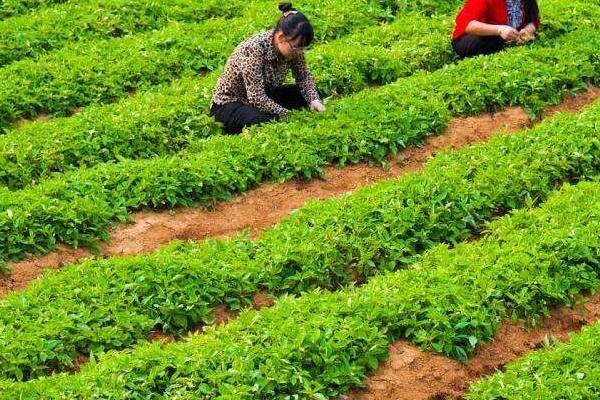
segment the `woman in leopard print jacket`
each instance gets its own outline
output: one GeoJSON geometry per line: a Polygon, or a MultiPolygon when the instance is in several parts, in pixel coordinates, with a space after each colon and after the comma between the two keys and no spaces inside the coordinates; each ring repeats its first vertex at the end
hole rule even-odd
{"type": "Polygon", "coordinates": [[[292,8],[291,3],[282,3],[278,7],[283,13],[275,28],[269,31],[260,33],[241,43],[227,61],[224,72],[218,82],[213,94],[211,109],[211,114],[218,121],[224,124],[227,133],[240,133],[245,126],[264,122],[287,115],[292,109],[307,108],[320,112],[326,110],[320,99],[315,84],[306,66],[304,58],[304,50],[313,40],[313,29],[306,17],[292,8]],[[296,81],[296,85],[282,85],[290,68],[296,81]]]}

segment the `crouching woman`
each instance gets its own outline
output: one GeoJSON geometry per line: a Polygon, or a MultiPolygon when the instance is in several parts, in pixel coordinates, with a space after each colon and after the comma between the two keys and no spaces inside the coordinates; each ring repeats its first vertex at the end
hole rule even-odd
{"type": "Polygon", "coordinates": [[[453,48],[460,57],[467,57],[498,52],[504,48],[507,42],[521,44],[533,40],[540,24],[539,8],[536,0],[468,0],[456,18],[456,25],[453,35],[453,48]]]}
{"type": "Polygon", "coordinates": [[[313,41],[314,33],[311,24],[303,14],[293,9],[291,3],[282,3],[278,6],[282,14],[274,29],[257,34],[239,45],[227,61],[224,71],[214,90],[211,107],[211,114],[218,121],[224,124],[225,132],[233,134],[240,133],[245,126],[266,122],[284,116],[294,109],[308,108],[320,112],[325,110],[305,62],[304,51],[313,41]],[[295,84],[282,85],[290,68],[295,79],[295,84]]]}

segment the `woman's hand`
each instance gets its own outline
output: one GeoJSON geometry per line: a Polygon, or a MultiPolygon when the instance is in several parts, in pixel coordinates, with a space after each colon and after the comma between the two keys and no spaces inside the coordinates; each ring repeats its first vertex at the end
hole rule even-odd
{"type": "Polygon", "coordinates": [[[536,28],[535,24],[531,23],[524,28],[519,32],[519,38],[518,43],[525,43],[531,41],[535,39],[536,28]]]}
{"type": "Polygon", "coordinates": [[[505,25],[500,25],[498,28],[498,36],[500,36],[503,40],[508,41],[518,41],[520,38],[520,32],[515,29],[509,26],[505,25]]]}
{"type": "Polygon", "coordinates": [[[318,112],[324,112],[326,109],[325,105],[320,101],[319,100],[315,100],[311,102],[309,106],[310,110],[318,112]]]}

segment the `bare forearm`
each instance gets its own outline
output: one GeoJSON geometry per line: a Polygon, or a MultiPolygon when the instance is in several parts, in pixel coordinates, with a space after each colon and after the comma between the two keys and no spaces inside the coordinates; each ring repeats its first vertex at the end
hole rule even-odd
{"type": "Polygon", "coordinates": [[[475,35],[480,36],[499,36],[499,25],[488,24],[477,21],[471,21],[467,26],[466,33],[475,35]]]}
{"type": "Polygon", "coordinates": [[[536,32],[537,28],[535,24],[536,23],[531,22],[520,31],[523,33],[528,33],[532,34],[536,32]]]}
{"type": "Polygon", "coordinates": [[[515,29],[509,26],[505,25],[495,25],[484,23],[474,20],[469,23],[466,29],[466,33],[474,35],[492,37],[497,36],[506,41],[518,42],[521,38],[521,34],[515,29]]]}

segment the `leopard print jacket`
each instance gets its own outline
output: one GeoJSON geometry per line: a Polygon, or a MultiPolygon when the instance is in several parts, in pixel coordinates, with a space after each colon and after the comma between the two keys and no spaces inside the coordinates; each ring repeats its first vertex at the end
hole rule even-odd
{"type": "Polygon", "coordinates": [[[213,91],[212,104],[220,105],[235,102],[240,102],[254,106],[262,111],[280,116],[286,115],[289,111],[268,97],[266,93],[282,84],[290,68],[296,81],[299,86],[302,94],[309,104],[319,97],[314,81],[311,77],[302,54],[289,62],[277,56],[273,43],[274,30],[260,33],[241,43],[234,51],[226,63],[224,71],[213,91]]]}

